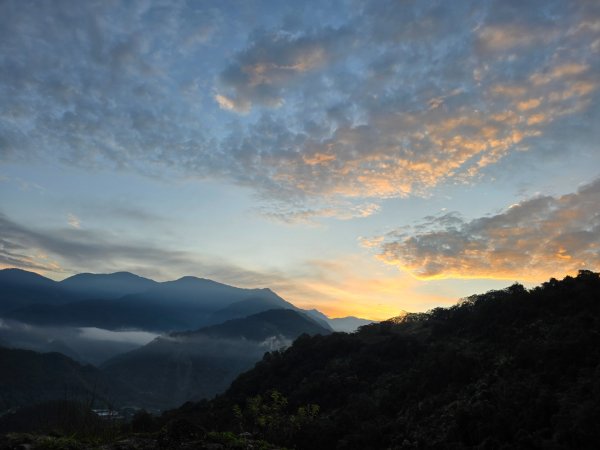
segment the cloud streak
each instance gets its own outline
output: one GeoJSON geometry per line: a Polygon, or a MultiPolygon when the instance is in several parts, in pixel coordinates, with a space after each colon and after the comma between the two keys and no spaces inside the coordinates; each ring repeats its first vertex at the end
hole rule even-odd
{"type": "Polygon", "coordinates": [[[118,237],[107,231],[101,231],[90,228],[75,228],[39,229],[16,222],[0,213],[0,267],[16,267],[46,273],[67,275],[87,271],[101,273],[128,270],[145,276],[166,279],[179,278],[182,274],[203,276],[227,283],[251,287],[264,287],[285,279],[280,273],[263,273],[244,269],[215,258],[208,261],[200,255],[186,251],[161,247],[159,243],[118,237]]]}
{"type": "Polygon", "coordinates": [[[493,278],[538,280],[557,275],[556,271],[574,273],[581,269],[599,270],[600,261],[600,179],[581,187],[574,193],[556,197],[548,196],[539,196],[513,205],[498,214],[466,221],[456,214],[448,214],[438,217],[433,217],[416,229],[396,231],[378,240],[368,241],[379,249],[378,258],[422,279],[451,278],[493,278]]]}
{"type": "Polygon", "coordinates": [[[264,217],[279,222],[290,224],[302,224],[319,225],[319,219],[335,218],[339,220],[348,220],[368,217],[378,212],[379,208],[378,204],[372,203],[355,204],[347,203],[338,204],[340,203],[315,209],[305,209],[291,208],[284,204],[277,207],[273,206],[259,210],[258,213],[264,217]]]}

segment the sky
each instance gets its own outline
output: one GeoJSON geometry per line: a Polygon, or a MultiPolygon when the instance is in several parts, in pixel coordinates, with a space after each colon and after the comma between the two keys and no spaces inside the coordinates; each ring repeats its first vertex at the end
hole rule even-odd
{"type": "Polygon", "coordinates": [[[530,286],[583,269],[600,271],[600,3],[591,0],[495,1],[303,1],[174,1],[47,1],[7,0],[0,2],[0,268],[19,267],[59,280],[75,273],[129,271],[161,281],[192,275],[242,287],[269,287],[299,307],[316,308],[333,317],[353,315],[379,320],[400,314],[454,304],[459,298],[520,282],[530,286]]]}

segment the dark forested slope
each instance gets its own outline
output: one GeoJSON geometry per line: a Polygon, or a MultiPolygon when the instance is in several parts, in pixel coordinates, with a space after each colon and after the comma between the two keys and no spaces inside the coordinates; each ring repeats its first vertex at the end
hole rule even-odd
{"type": "Polygon", "coordinates": [[[104,374],[98,369],[90,365],[82,365],[66,356],[59,353],[40,353],[26,350],[12,349],[0,347],[0,416],[8,410],[51,400],[70,400],[83,401],[88,404],[103,408],[109,405],[121,405],[130,401],[134,401],[136,396],[134,392],[104,374]]]}
{"type": "Polygon", "coordinates": [[[226,393],[210,402],[191,403],[166,415],[165,420],[186,418],[210,429],[254,432],[278,444],[301,448],[593,448],[600,440],[600,337],[600,279],[597,273],[582,270],[576,278],[553,279],[530,291],[517,284],[503,290],[472,296],[450,308],[438,308],[426,314],[417,314],[363,327],[355,334],[336,333],[328,336],[302,336],[286,351],[268,353],[255,368],[237,378],[226,393]]]}

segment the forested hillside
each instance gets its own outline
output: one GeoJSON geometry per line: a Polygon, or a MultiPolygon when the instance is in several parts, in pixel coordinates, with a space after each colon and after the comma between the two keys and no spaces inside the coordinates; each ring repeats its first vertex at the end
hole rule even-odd
{"type": "Polygon", "coordinates": [[[187,405],[167,415],[168,419],[184,417],[206,428],[256,433],[275,443],[300,448],[593,448],[600,440],[600,322],[600,279],[597,273],[582,270],[576,278],[568,277],[561,281],[553,279],[529,291],[517,284],[504,289],[470,297],[450,308],[437,308],[427,314],[415,314],[362,328],[355,334],[336,333],[329,336],[302,336],[286,351],[269,353],[254,369],[240,376],[226,393],[213,401],[187,405]]]}

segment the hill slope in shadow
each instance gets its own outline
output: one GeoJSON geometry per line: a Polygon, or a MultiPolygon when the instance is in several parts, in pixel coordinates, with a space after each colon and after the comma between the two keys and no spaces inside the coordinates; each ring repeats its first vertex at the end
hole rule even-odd
{"type": "Polygon", "coordinates": [[[190,332],[181,332],[159,337],[145,346],[107,361],[101,368],[109,375],[133,386],[135,390],[143,393],[147,405],[159,408],[178,406],[189,400],[209,398],[225,390],[236,376],[252,367],[267,352],[289,345],[300,335],[329,334],[331,331],[320,326],[316,321],[305,315],[293,310],[276,309],[263,312],[241,319],[236,319],[190,332]]]}
{"type": "Polygon", "coordinates": [[[286,351],[269,353],[251,370],[239,376],[224,394],[209,402],[191,403],[164,416],[163,421],[186,419],[210,429],[252,432],[276,444],[305,449],[424,448],[448,449],[569,448],[593,448],[600,440],[600,330],[600,276],[596,273],[581,270],[577,277],[567,277],[561,281],[553,279],[529,291],[518,283],[505,289],[472,296],[449,308],[437,308],[427,313],[410,314],[382,323],[364,326],[355,334],[334,333],[328,336],[302,336],[286,351]],[[306,411],[317,411],[311,405],[318,405],[319,415],[307,416],[306,411]]]}

